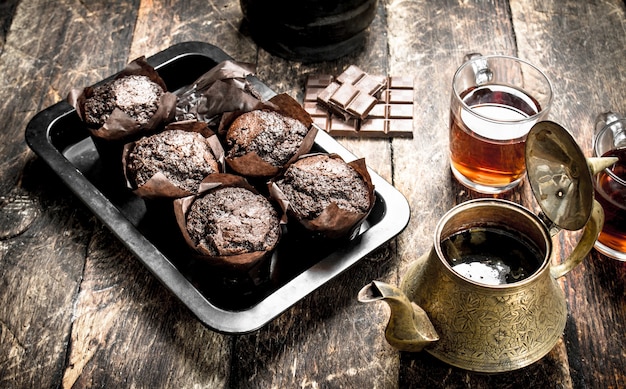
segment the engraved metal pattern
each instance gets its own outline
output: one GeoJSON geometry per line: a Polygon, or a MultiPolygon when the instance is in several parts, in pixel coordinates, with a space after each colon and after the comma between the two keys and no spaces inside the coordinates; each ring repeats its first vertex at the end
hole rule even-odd
{"type": "Polygon", "coordinates": [[[428,314],[441,339],[424,350],[443,361],[468,370],[486,372],[502,372],[524,367],[540,359],[552,349],[560,337],[565,326],[567,309],[563,293],[546,268],[531,283],[519,287],[510,285],[504,288],[489,288],[466,282],[461,282],[456,278],[450,277],[448,271],[437,258],[429,258],[426,262],[416,263],[407,275],[412,280],[403,285],[404,292],[409,293],[410,299],[422,307],[428,314]]]}

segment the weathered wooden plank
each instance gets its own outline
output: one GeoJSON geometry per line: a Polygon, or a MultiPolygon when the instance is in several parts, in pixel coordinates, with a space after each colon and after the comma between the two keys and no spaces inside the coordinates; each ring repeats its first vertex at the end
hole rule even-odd
{"type": "Polygon", "coordinates": [[[252,40],[240,32],[240,26],[242,15],[238,1],[226,0],[211,1],[187,0],[170,2],[166,1],[142,1],[139,9],[138,20],[131,49],[131,58],[143,55],[149,56],[174,44],[186,41],[203,41],[217,46],[236,60],[245,62],[256,63],[256,46],[252,40]]]}
{"type": "MultiPolygon", "coordinates": [[[[107,387],[193,387],[199,383],[209,387],[226,387],[228,382],[231,342],[230,338],[207,329],[173,296],[164,288],[119,244],[105,231],[98,231],[90,248],[85,267],[85,276],[76,305],[76,319],[73,325],[68,365],[63,378],[64,387],[82,387],[95,383],[107,387]],[[120,373],[113,376],[110,371],[120,373]]],[[[245,43],[231,22],[237,18],[229,14],[234,3],[225,1],[223,5],[198,1],[175,2],[142,2],[138,8],[136,24],[128,60],[144,55],[149,56],[176,43],[189,40],[204,40],[217,45],[222,42],[232,49],[241,50],[239,42],[245,43]]],[[[244,54],[244,60],[249,60],[252,56],[244,54]]]]}
{"type": "Polygon", "coordinates": [[[209,331],[131,255],[124,249],[119,241],[106,230],[98,229],[92,240],[76,305],[71,336],[71,347],[66,369],[63,378],[63,387],[88,387],[96,383],[101,387],[193,387],[194,383],[200,382],[209,387],[225,387],[229,372],[230,338],[209,331]]]}
{"type": "MultiPolygon", "coordinates": [[[[591,148],[595,117],[604,111],[626,112],[626,69],[620,65],[626,56],[626,11],[623,1],[606,1],[593,2],[517,1],[511,4],[520,53],[543,68],[554,83],[555,97],[551,118],[569,129],[588,156],[592,155],[591,148]]],[[[565,335],[573,387],[594,387],[617,388],[626,385],[626,367],[622,358],[612,356],[623,355],[624,337],[616,334],[610,323],[624,322],[626,311],[624,305],[625,281],[623,264],[593,252],[583,264],[561,279],[568,301],[571,315],[565,335]]],[[[557,246],[564,258],[576,243],[579,234],[562,232],[557,246]]]]}
{"type": "MultiPolygon", "coordinates": [[[[396,263],[395,244],[385,246],[341,276],[325,285],[257,333],[237,338],[234,351],[233,370],[231,385],[235,388],[302,387],[395,387],[398,360],[380,347],[384,340],[372,325],[384,307],[364,307],[355,300],[359,289],[373,278],[379,278],[396,263]]],[[[271,56],[263,50],[259,50],[258,69],[259,77],[279,93],[287,93],[302,101],[306,76],[311,73],[338,75],[351,64],[356,64],[368,73],[389,75],[384,5],[381,1],[376,17],[369,28],[366,48],[334,61],[322,63],[304,64],[271,56]]],[[[358,157],[363,157],[371,168],[376,171],[384,178],[391,182],[391,144],[388,140],[346,139],[338,138],[341,143],[358,157]]]]}
{"type": "Polygon", "coordinates": [[[76,201],[71,201],[71,195],[51,173],[48,169],[38,161],[25,167],[25,178],[20,187],[0,197],[0,230],[12,232],[0,238],[0,291],[0,382],[0,386],[14,388],[46,386],[54,387],[59,385],[63,367],[71,323],[73,301],[78,291],[86,249],[94,222],[87,211],[76,201]],[[52,194],[50,188],[56,188],[52,194]]]}
{"type": "Polygon", "coordinates": [[[2,231],[0,270],[2,276],[0,348],[0,387],[55,387],[60,385],[71,326],[73,303],[80,286],[86,251],[95,221],[41,161],[34,159],[24,141],[24,128],[36,112],[62,99],[72,86],[94,81],[105,73],[94,75],[87,72],[110,71],[119,55],[112,54],[128,44],[122,39],[126,17],[132,19],[132,2],[90,2],[91,11],[73,4],[39,1],[19,3],[13,15],[10,32],[6,34],[6,44],[0,58],[0,82],[2,86],[3,137],[0,147],[2,166],[0,190],[2,201],[0,227],[2,231]],[[85,46],[84,57],[76,57],[77,45],[85,46]],[[119,40],[121,45],[112,46],[109,39],[119,40]],[[102,12],[99,8],[109,8],[109,13],[102,12]],[[101,26],[97,32],[92,26],[101,26]]]}

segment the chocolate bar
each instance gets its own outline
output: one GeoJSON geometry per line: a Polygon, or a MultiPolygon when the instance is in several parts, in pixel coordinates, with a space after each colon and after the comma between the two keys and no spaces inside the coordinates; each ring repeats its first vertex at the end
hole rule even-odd
{"type": "MultiPolygon", "coordinates": [[[[369,112],[378,101],[377,95],[386,85],[387,79],[383,77],[378,77],[367,74],[355,65],[351,65],[334,80],[331,79],[322,92],[320,92],[317,98],[317,102],[324,107],[347,120],[351,118],[365,118],[369,112]]],[[[330,76],[324,76],[325,79],[330,76]]]]}
{"type": "MultiPolygon", "coordinates": [[[[320,104],[319,96],[330,102],[330,97],[344,84],[355,78],[353,73],[345,71],[336,81],[331,75],[310,75],[306,81],[303,107],[311,115],[313,122],[333,136],[338,137],[352,137],[375,138],[404,137],[413,138],[413,105],[414,81],[412,77],[389,77],[385,80],[384,87],[378,91],[380,96],[364,118],[350,116],[346,117],[343,113],[338,114],[335,108],[328,103],[320,104]],[[341,76],[343,83],[338,82],[341,76]]],[[[341,95],[336,100],[341,101],[341,95]]]]}

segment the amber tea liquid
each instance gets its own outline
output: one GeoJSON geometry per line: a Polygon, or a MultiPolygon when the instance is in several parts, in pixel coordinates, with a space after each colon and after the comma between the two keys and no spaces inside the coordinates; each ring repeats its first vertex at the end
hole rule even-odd
{"type": "Polygon", "coordinates": [[[525,172],[525,137],[536,121],[525,120],[540,112],[541,108],[535,99],[519,89],[503,85],[485,85],[470,88],[460,94],[462,101],[478,116],[468,112],[465,107],[453,108],[450,127],[451,168],[463,184],[466,180],[480,185],[496,187],[505,187],[522,179],[525,172]]]}
{"type": "Polygon", "coordinates": [[[605,222],[598,241],[613,250],[626,254],[626,148],[612,150],[604,154],[605,157],[611,156],[619,158],[619,161],[610,169],[613,174],[613,177],[605,171],[600,172],[596,177],[595,188],[595,199],[602,205],[605,215],[605,222]]]}
{"type": "Polygon", "coordinates": [[[466,278],[487,285],[496,285],[509,284],[521,281],[529,277],[538,270],[543,262],[543,256],[538,246],[529,239],[520,234],[516,234],[496,228],[475,227],[454,234],[442,241],[441,246],[446,259],[454,271],[466,278]]]}

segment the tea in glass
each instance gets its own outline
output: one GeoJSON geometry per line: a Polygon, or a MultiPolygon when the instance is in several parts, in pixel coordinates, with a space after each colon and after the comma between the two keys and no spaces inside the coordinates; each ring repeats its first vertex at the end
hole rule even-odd
{"type": "Polygon", "coordinates": [[[626,261],[626,147],[621,149],[611,150],[601,155],[607,157],[618,157],[619,161],[610,168],[606,169],[598,174],[595,178],[595,198],[602,205],[605,216],[605,222],[601,233],[595,246],[597,250],[610,257],[621,260],[626,261]]]}
{"type": "Polygon", "coordinates": [[[513,188],[523,179],[526,170],[525,163],[525,139],[532,126],[547,116],[551,104],[552,94],[550,82],[542,72],[530,64],[516,58],[500,56],[483,57],[479,56],[471,59],[461,66],[454,76],[450,118],[450,147],[451,169],[455,177],[465,186],[482,193],[497,194],[513,188]]]}

